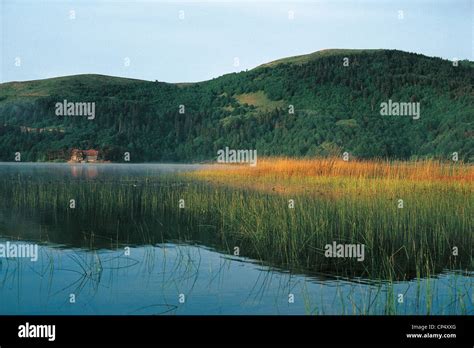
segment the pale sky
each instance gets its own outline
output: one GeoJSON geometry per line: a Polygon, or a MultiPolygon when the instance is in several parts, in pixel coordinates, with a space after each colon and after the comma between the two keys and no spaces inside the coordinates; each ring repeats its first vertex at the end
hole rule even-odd
{"type": "Polygon", "coordinates": [[[294,55],[304,54],[327,48],[378,48],[397,49],[450,59],[456,58],[474,60],[473,36],[474,26],[472,0],[344,1],[288,1],[268,0],[246,1],[241,0],[173,1],[128,1],[0,0],[1,42],[1,57],[0,81],[21,81],[77,74],[92,73],[170,82],[189,82],[206,80],[227,73],[249,69],[272,60],[294,55]],[[239,60],[240,66],[234,66],[235,58],[239,60]]]}

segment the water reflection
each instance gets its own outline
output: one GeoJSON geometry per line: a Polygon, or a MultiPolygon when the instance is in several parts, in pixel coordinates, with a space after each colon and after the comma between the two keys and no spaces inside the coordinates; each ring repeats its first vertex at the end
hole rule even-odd
{"type": "Polygon", "coordinates": [[[5,177],[19,174],[33,178],[38,177],[45,176],[52,179],[71,178],[84,179],[114,179],[126,176],[127,177],[139,176],[140,178],[149,177],[166,173],[174,173],[194,170],[205,167],[205,165],[197,164],[124,164],[114,163],[104,164],[82,163],[78,164],[66,163],[22,163],[0,162],[0,174],[5,177]]]}
{"type": "Polygon", "coordinates": [[[77,178],[83,178],[92,179],[97,177],[98,175],[98,168],[97,166],[87,165],[82,165],[70,164],[71,173],[72,177],[77,178]]]}
{"type": "Polygon", "coordinates": [[[128,256],[123,249],[90,251],[78,249],[63,249],[42,245],[40,261],[33,263],[23,259],[3,259],[0,263],[0,309],[3,314],[234,314],[410,314],[473,314],[471,278],[453,273],[442,274],[438,278],[394,284],[370,285],[339,280],[330,280],[285,273],[235,257],[230,258],[202,246],[191,245],[164,244],[155,246],[132,247],[128,256]],[[386,299],[397,293],[404,294],[405,302],[401,304],[386,299]],[[294,299],[293,304],[288,301],[291,293],[294,299]]]}

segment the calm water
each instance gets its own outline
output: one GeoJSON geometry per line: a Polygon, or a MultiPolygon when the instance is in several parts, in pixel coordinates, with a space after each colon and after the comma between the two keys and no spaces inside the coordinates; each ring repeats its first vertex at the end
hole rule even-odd
{"type": "MultiPolygon", "coordinates": [[[[0,258],[0,314],[203,314],[383,314],[387,312],[401,314],[474,314],[472,273],[447,271],[430,278],[395,283],[375,282],[364,279],[342,279],[330,274],[315,274],[303,271],[294,272],[224,252],[208,236],[191,240],[182,236],[172,225],[164,222],[162,226],[155,226],[164,237],[161,243],[139,242],[140,238],[129,237],[129,241],[111,238],[106,226],[90,215],[81,217],[92,229],[64,223],[59,219],[50,218],[51,211],[29,212],[17,211],[3,204],[0,213],[0,245],[10,242],[16,245],[27,243],[38,243],[38,259],[35,263],[28,258],[0,258]],[[403,303],[398,303],[398,294],[403,294],[403,303]]],[[[15,164],[0,164],[0,179],[8,180],[19,177],[59,183],[63,178],[123,183],[143,180],[149,177],[197,169],[199,165],[121,165],[15,164]]],[[[137,225],[119,226],[133,236],[140,233],[137,225]]]]}

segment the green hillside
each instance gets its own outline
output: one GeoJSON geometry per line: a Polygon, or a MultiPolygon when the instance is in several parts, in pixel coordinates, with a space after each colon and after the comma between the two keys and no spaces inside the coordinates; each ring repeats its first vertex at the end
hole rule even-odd
{"type": "Polygon", "coordinates": [[[12,161],[15,152],[22,152],[22,161],[38,161],[67,159],[72,148],[99,149],[104,159],[119,161],[125,151],[131,152],[132,161],[201,161],[215,158],[217,150],[227,147],[238,149],[257,149],[259,155],[322,156],[337,154],[346,151],[359,158],[379,158],[406,159],[422,157],[449,158],[455,151],[463,161],[474,161],[474,95],[473,91],[474,69],[472,62],[462,60],[456,68],[450,61],[394,50],[325,50],[307,55],[281,59],[244,72],[229,74],[204,82],[188,84],[171,84],[97,75],[81,75],[34,81],[0,84],[0,161],[12,161]],[[55,115],[55,103],[65,100],[72,102],[96,102],[95,118],[59,116],[55,115]],[[420,103],[420,119],[408,116],[380,116],[380,103],[389,101],[420,103]],[[349,58],[349,66],[342,65],[345,57],[349,58]],[[179,114],[180,105],[184,106],[185,114],[179,114]]]}
{"type": "Polygon", "coordinates": [[[291,64],[302,65],[311,61],[312,60],[320,58],[333,56],[346,57],[363,54],[368,54],[379,51],[383,51],[384,50],[366,49],[325,49],[308,54],[290,57],[280,59],[267,63],[263,64],[258,67],[274,67],[281,64],[291,64]]]}

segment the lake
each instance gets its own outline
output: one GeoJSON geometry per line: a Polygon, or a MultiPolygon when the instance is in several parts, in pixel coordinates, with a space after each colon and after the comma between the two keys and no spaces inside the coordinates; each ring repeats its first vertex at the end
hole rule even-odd
{"type": "MultiPolygon", "coordinates": [[[[368,277],[355,268],[352,275],[327,265],[324,270],[301,263],[281,262],[281,258],[245,241],[239,234],[231,234],[226,226],[238,220],[241,228],[245,220],[232,212],[227,213],[226,197],[236,197],[240,200],[254,199],[251,193],[195,181],[182,174],[201,169],[203,165],[159,164],[56,164],[0,163],[0,245],[37,245],[37,262],[27,257],[0,257],[0,314],[86,314],[178,315],[183,314],[290,314],[294,315],[315,314],[474,314],[472,254],[467,256],[460,267],[456,264],[441,268],[433,266],[431,274],[417,274],[402,279],[379,276],[368,277]]],[[[258,199],[273,199],[270,195],[258,199]]]]}

